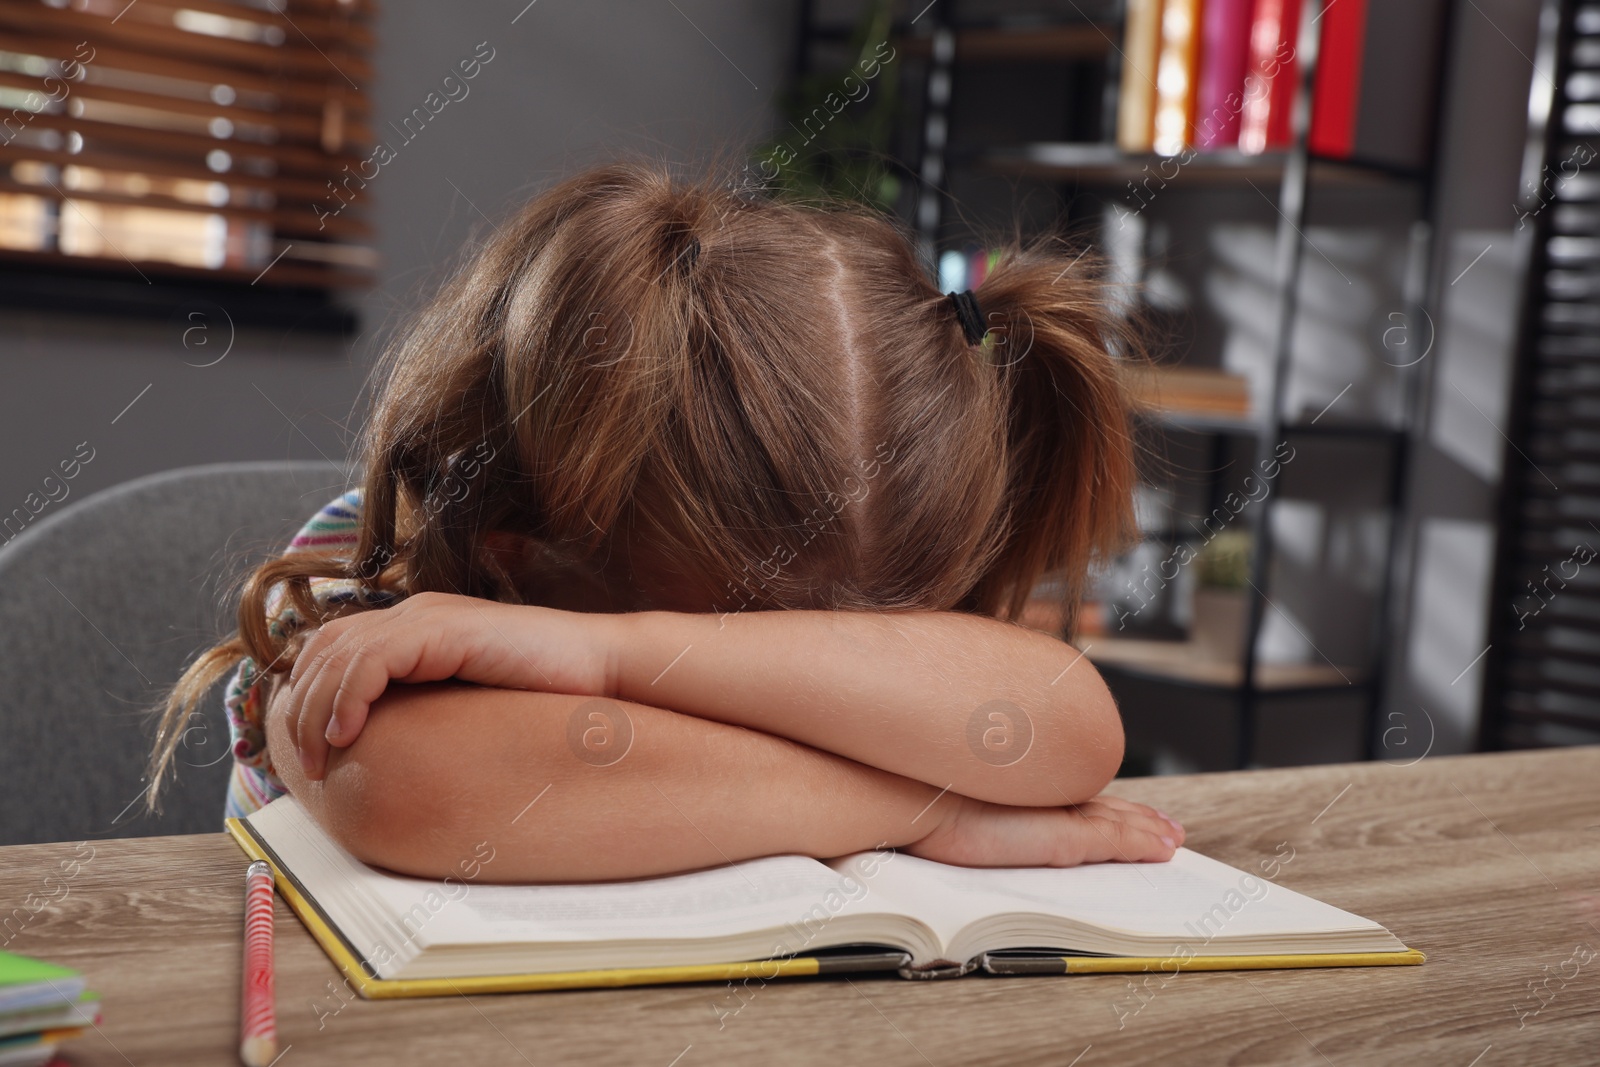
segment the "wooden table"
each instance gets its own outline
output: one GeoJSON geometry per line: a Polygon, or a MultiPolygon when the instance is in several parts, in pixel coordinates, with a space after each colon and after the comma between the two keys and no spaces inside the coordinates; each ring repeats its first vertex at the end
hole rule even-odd
{"type": "MultiPolygon", "coordinates": [[[[349,1000],[333,968],[289,910],[278,903],[278,1016],[285,1067],[319,1064],[639,1064],[648,1067],[787,1063],[900,1065],[1167,1063],[1171,1064],[1444,1065],[1448,1067],[1600,1063],[1600,747],[1556,751],[1425,759],[1408,767],[1380,763],[1120,781],[1112,791],[1160,806],[1186,823],[1191,847],[1244,869],[1273,874],[1277,882],[1374,919],[1429,956],[1421,967],[1185,974],[1150,978],[1142,995],[1118,975],[913,982],[878,977],[772,982],[739,998],[724,984],[380,1002],[349,1000]]],[[[150,1066],[235,1063],[243,854],[220,834],[92,842],[93,858],[64,884],[57,863],[89,848],[58,844],[0,848],[0,923],[51,878],[53,902],[27,920],[6,947],[83,969],[104,999],[104,1025],[70,1046],[73,1063],[150,1066]]]]}

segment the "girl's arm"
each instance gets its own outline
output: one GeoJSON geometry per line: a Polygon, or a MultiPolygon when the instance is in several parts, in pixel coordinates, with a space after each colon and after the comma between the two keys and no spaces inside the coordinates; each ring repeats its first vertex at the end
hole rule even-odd
{"type": "Polygon", "coordinates": [[[760,612],[723,616],[651,612],[621,615],[583,614],[429,593],[410,598],[395,607],[326,623],[308,642],[294,668],[295,735],[311,779],[320,776],[328,745],[349,745],[363,728],[368,708],[394,680],[421,682],[455,678],[490,686],[620,698],[778,735],[956,793],[1001,804],[1046,806],[1076,803],[1093,797],[1114,777],[1124,749],[1120,717],[1100,677],[1076,650],[1053,638],[991,619],[954,613],[760,612]]]}
{"type": "Polygon", "coordinates": [[[1167,860],[1183,835],[1151,809],[1107,796],[1074,808],[1011,808],[976,801],[764,733],[633,703],[596,707],[594,698],[454,685],[397,686],[377,701],[379,710],[354,746],[333,751],[322,779],[310,780],[293,756],[289,688],[281,685],[269,701],[266,725],[269,752],[288,788],[335,838],[365,862],[424,877],[449,875],[485,841],[496,851],[483,876],[492,881],[584,881],[659,875],[787,852],[826,858],[886,845],[945,862],[982,866],[1069,866],[1087,862],[1167,860]]]}
{"type": "Polygon", "coordinates": [[[1049,636],[982,616],[936,612],[768,611],[723,616],[649,612],[618,617],[616,695],[705,718],[773,733],[957,793],[1001,804],[1057,806],[1093,798],[1116,774],[1123,756],[1123,728],[1112,697],[1098,674],[1077,649],[1049,636]]]}

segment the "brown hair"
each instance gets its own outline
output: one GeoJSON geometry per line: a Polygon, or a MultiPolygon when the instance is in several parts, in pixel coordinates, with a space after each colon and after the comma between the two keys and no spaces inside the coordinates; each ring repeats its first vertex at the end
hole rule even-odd
{"type": "Polygon", "coordinates": [[[512,602],[540,602],[554,582],[591,577],[615,552],[625,555],[637,584],[693,590],[697,610],[797,608],[959,610],[1012,619],[1042,577],[1057,579],[1069,628],[1093,556],[1122,547],[1131,532],[1135,464],[1123,367],[1137,342],[1112,306],[1091,257],[1075,259],[1060,240],[1009,246],[977,291],[988,335],[970,344],[952,302],[932,283],[900,228],[865,209],[784,203],[728,185],[683,181],[652,165],[612,165],[582,173],[541,194],[501,225],[393,344],[377,371],[378,394],[362,439],[363,502],[356,560],[298,551],[260,566],[244,585],[237,634],[201,655],[177,683],[162,714],[151,765],[151,807],[186,720],[207,690],[245,655],[274,675],[291,669],[298,638],[269,631],[266,598],[280,584],[302,618],[320,624],[336,611],[312,601],[309,577],[352,577],[401,595],[436,590],[512,602]]]}

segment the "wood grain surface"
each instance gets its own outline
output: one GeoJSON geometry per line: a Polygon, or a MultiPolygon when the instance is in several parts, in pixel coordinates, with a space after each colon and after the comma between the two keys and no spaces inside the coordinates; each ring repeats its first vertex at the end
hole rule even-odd
{"type": "MultiPolygon", "coordinates": [[[[355,999],[291,912],[277,903],[277,1006],[283,1067],[319,1064],[627,1064],[686,1067],[708,1064],[1038,1065],[1171,1064],[1444,1065],[1448,1067],[1600,1063],[1600,747],[1427,759],[1410,765],[1378,763],[1118,781],[1111,792],[1156,804],[1185,823],[1195,850],[1376,920],[1429,957],[1422,967],[1145,975],[1141,986],[1119,975],[909,982],[886,976],[778,981],[735,990],[724,984],[369,1002],[355,999]]],[[[4,947],[82,969],[104,998],[104,1024],[69,1046],[73,1064],[191,1065],[236,1063],[244,856],[220,834],[0,848],[0,941],[4,947]]]]}

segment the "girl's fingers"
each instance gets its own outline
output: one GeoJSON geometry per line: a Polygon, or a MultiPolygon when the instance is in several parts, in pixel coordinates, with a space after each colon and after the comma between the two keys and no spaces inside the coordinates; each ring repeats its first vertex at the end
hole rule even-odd
{"type": "Polygon", "coordinates": [[[454,641],[440,639],[433,629],[421,627],[404,616],[386,613],[367,624],[348,627],[335,637],[302,680],[303,691],[299,737],[303,740],[303,762],[309,775],[316,779],[324,775],[329,746],[348,747],[360,736],[372,704],[382,696],[392,680],[436,681],[453,676],[460,668],[463,653],[454,641]]]}
{"type": "Polygon", "coordinates": [[[1127,809],[1115,808],[1091,802],[1081,807],[1086,816],[1110,818],[1120,821],[1158,841],[1170,841],[1172,848],[1182,844],[1183,838],[1181,830],[1157,814],[1154,810],[1137,805],[1127,809]]]}
{"type": "Polygon", "coordinates": [[[290,675],[290,686],[293,693],[297,720],[303,716],[307,697],[330,660],[340,650],[340,642],[332,635],[319,633],[307,644],[290,675]]]}
{"type": "Polygon", "coordinates": [[[1085,803],[1092,804],[1101,804],[1121,812],[1146,818],[1160,820],[1160,824],[1166,827],[1161,833],[1175,838],[1178,843],[1182,844],[1186,836],[1186,832],[1180,823],[1165,813],[1153,807],[1107,794],[1100,794],[1085,803]]]}
{"type": "Polygon", "coordinates": [[[334,700],[343,679],[345,664],[352,650],[368,642],[385,620],[387,613],[379,612],[341,619],[325,625],[308,641],[291,674],[293,713],[292,731],[303,769],[312,780],[320,779],[325,766],[328,743],[326,732],[334,700]]]}
{"type": "Polygon", "coordinates": [[[1089,856],[1083,862],[1105,862],[1110,861],[1137,862],[1164,861],[1170,859],[1176,850],[1176,845],[1169,836],[1160,835],[1147,828],[1118,817],[1103,815],[1084,815],[1082,818],[1088,830],[1087,841],[1089,856]]]}
{"type": "Polygon", "coordinates": [[[1083,803],[1088,804],[1098,804],[1121,811],[1129,811],[1150,810],[1146,806],[1109,793],[1101,792],[1083,803]]]}
{"type": "Polygon", "coordinates": [[[314,721],[313,726],[320,724],[328,744],[339,747],[346,747],[353,743],[363,728],[371,706],[386,690],[391,679],[400,676],[396,672],[404,669],[404,662],[396,664],[387,660],[398,651],[391,646],[368,642],[353,651],[342,664],[340,684],[334,693],[328,708],[326,720],[314,721]]]}
{"type": "Polygon", "coordinates": [[[297,747],[303,769],[311,780],[320,780],[325,759],[327,744],[325,734],[328,710],[341,679],[336,658],[331,658],[315,671],[302,679],[297,690],[298,715],[295,734],[297,747]]]}
{"type": "Polygon", "coordinates": [[[321,661],[325,659],[343,630],[338,624],[339,620],[335,620],[320,627],[307,639],[291,669],[289,677],[291,684],[297,684],[303,680],[306,675],[314,673],[321,661]]]}
{"type": "Polygon", "coordinates": [[[324,734],[325,741],[329,746],[343,748],[351,746],[364,728],[374,698],[360,701],[349,698],[342,689],[335,699],[335,705],[324,734]]]}
{"type": "MultiPolygon", "coordinates": [[[[484,608],[465,598],[421,593],[392,608],[355,614],[329,621],[308,634],[293,667],[288,671],[290,729],[304,773],[313,781],[325,776],[330,746],[347,747],[358,739],[374,705],[392,682],[422,683],[454,678],[481,684],[532,688],[537,685],[525,667],[550,684],[548,676],[484,614],[484,608]],[[497,641],[484,636],[482,622],[487,622],[497,641]]],[[[572,692],[583,692],[595,685],[581,665],[563,671],[577,679],[572,692]]],[[[573,650],[559,643],[549,657],[556,662],[573,650]]]]}
{"type": "Polygon", "coordinates": [[[1121,812],[1154,815],[1160,816],[1155,809],[1144,804],[1109,794],[1102,793],[1085,802],[1089,804],[1098,804],[1121,812]]]}
{"type": "Polygon", "coordinates": [[[338,649],[343,642],[362,634],[370,635],[374,630],[400,617],[405,604],[390,609],[366,612],[335,619],[321,625],[308,637],[289,674],[291,684],[298,683],[307,675],[315,672],[326,659],[338,649]]]}
{"type": "Polygon", "coordinates": [[[973,866],[1025,866],[1046,865],[1060,867],[1106,862],[1160,862],[1170,860],[1179,846],[1168,823],[1152,810],[1133,804],[1110,804],[1093,800],[1080,805],[1061,808],[1016,808],[967,800],[959,818],[950,819],[914,847],[913,853],[944,862],[973,866]]]}

